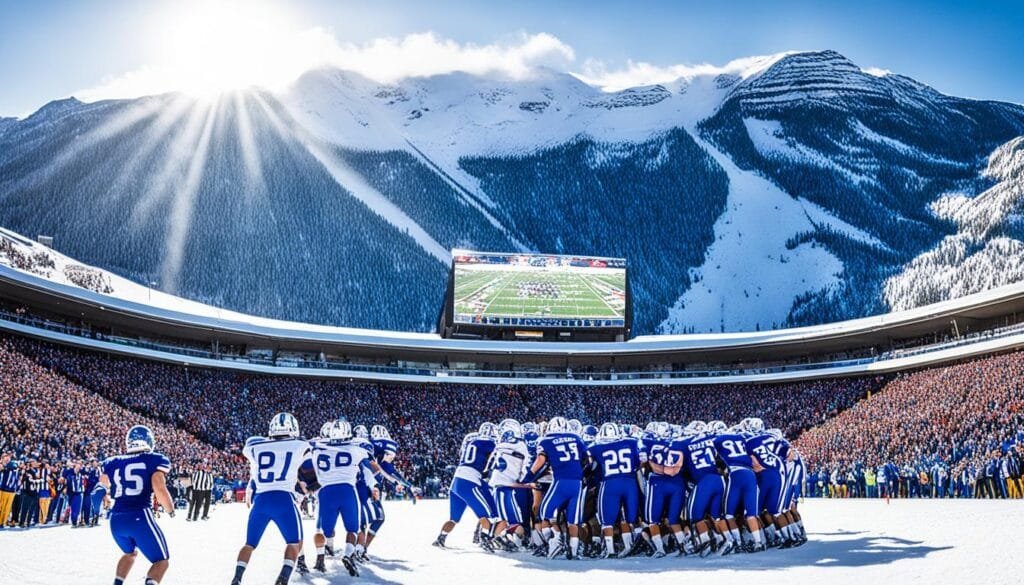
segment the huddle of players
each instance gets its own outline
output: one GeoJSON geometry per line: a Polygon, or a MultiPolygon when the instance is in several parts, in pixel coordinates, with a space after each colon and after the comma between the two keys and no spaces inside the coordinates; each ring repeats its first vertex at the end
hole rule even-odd
{"type": "Polygon", "coordinates": [[[546,423],[521,423],[508,418],[497,425],[488,422],[464,438],[450,490],[450,515],[433,545],[444,548],[448,536],[468,506],[479,519],[478,542],[487,551],[532,549],[537,557],[602,558],[644,555],[659,557],[678,551],[679,556],[758,552],[770,547],[791,548],[807,541],[797,504],[804,473],[802,458],[777,429],[765,429],[761,419],[749,418],[730,428],[722,421],[694,421],[684,427],[655,421],[642,430],[638,426],[606,423],[599,428],[556,416],[546,423]]]}
{"type": "MultiPolygon", "coordinates": [[[[320,438],[312,441],[300,438],[297,420],[289,413],[280,413],[270,421],[267,437],[248,438],[243,453],[250,463],[249,512],[245,544],[239,552],[232,584],[239,585],[251,556],[271,521],[277,526],[286,543],[283,565],[275,585],[287,585],[293,571],[308,572],[302,555],[303,531],[297,503],[303,495],[317,493],[319,504],[315,543],[317,551],[316,570],[326,571],[325,556],[334,556],[335,529],[340,516],[346,533],[341,560],[351,576],[358,576],[357,563],[367,561],[366,551],[384,520],[376,477],[410,487],[392,465],[398,448],[385,427],[376,424],[368,434],[365,428],[340,419],[323,425],[320,438]]],[[[140,425],[131,428],[126,435],[126,454],[103,461],[100,481],[114,501],[109,523],[112,536],[123,553],[117,564],[114,585],[123,585],[139,551],[151,562],[145,585],[158,585],[168,568],[169,551],[165,537],[154,519],[152,508],[153,496],[174,518],[174,508],[165,481],[171,465],[167,457],[155,452],[155,436],[149,428],[140,425]]]]}

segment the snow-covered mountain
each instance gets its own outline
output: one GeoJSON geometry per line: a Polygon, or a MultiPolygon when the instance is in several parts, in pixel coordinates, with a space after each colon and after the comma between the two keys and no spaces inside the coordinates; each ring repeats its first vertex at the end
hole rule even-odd
{"type": "Polygon", "coordinates": [[[455,73],[382,85],[345,70],[311,70],[282,93],[253,89],[206,102],[175,94],[85,104],[71,98],[48,104],[25,120],[0,120],[0,224],[21,233],[54,235],[58,249],[82,261],[199,301],[264,316],[353,326],[430,330],[442,296],[449,250],[454,247],[625,256],[630,260],[637,333],[752,329],[837,320],[928,302],[1016,279],[1024,254],[1016,208],[1021,180],[1017,138],[1024,134],[1024,106],[949,97],[903,76],[870,74],[834,51],[749,59],[664,84],[606,92],[568,74],[543,69],[520,81],[455,73]]]}

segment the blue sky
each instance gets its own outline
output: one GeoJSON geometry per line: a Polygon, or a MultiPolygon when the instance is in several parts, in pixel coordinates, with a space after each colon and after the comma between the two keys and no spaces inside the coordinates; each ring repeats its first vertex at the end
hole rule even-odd
{"type": "MultiPolygon", "coordinates": [[[[400,40],[412,34],[433,32],[432,41],[455,51],[451,59],[458,62],[467,48],[493,47],[496,60],[525,46],[527,53],[539,45],[542,57],[526,57],[526,62],[551,65],[575,72],[621,70],[640,62],[659,67],[706,63],[720,65],[737,58],[795,50],[834,48],[863,67],[876,67],[908,75],[953,95],[1024,103],[1024,1],[945,2],[860,0],[840,3],[824,1],[737,2],[528,0],[471,2],[459,0],[373,0],[303,0],[286,3],[263,0],[295,36],[313,28],[320,34],[310,50],[319,51],[328,36],[340,47],[365,47],[382,38],[400,40]]],[[[113,82],[172,77],[172,87],[190,63],[206,64],[207,60],[176,60],[181,45],[168,46],[166,31],[187,20],[195,5],[166,1],[93,0],[21,2],[0,0],[0,115],[26,115],[49,100],[72,95],[113,96],[152,85],[113,82]],[[175,62],[178,78],[164,74],[168,58],[175,62]]],[[[406,44],[384,53],[392,66],[417,50],[406,44]]],[[[243,20],[251,2],[233,6],[229,13],[243,20]]],[[[360,52],[347,51],[345,59],[359,59],[360,52]]],[[[486,51],[465,59],[490,58],[486,51]]],[[[234,69],[234,62],[225,58],[223,65],[234,69]]]]}

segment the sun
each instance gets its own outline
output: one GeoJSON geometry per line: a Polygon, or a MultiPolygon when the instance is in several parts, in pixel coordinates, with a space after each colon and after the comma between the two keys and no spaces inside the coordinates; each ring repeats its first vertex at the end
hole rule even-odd
{"type": "Polygon", "coordinates": [[[215,96],[228,91],[256,86],[274,89],[282,87],[313,65],[318,58],[316,48],[296,24],[294,16],[283,5],[264,2],[230,0],[175,3],[154,19],[152,39],[155,72],[164,78],[162,85],[200,97],[215,96]]]}

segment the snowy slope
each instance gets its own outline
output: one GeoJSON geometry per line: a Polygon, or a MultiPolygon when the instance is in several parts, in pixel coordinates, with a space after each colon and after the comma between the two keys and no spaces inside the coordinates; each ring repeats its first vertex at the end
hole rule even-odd
{"type": "Polygon", "coordinates": [[[694,284],[678,301],[660,327],[662,333],[730,331],[744,329],[768,329],[780,326],[787,318],[796,295],[829,287],[837,282],[842,266],[836,257],[823,248],[805,244],[789,249],[787,242],[798,235],[816,229],[807,208],[811,208],[817,220],[835,220],[811,204],[791,197],[762,177],[738,168],[724,155],[706,142],[705,147],[729,175],[729,193],[725,211],[715,224],[715,241],[709,249],[704,264],[694,271],[694,284]]]}
{"type": "Polygon", "coordinates": [[[975,197],[958,194],[945,195],[934,203],[933,210],[937,217],[951,221],[957,226],[957,232],[944,238],[936,247],[916,257],[898,274],[886,281],[884,291],[887,302],[895,309],[900,310],[973,293],[1024,280],[1024,175],[1024,136],[1000,146],[990,157],[984,176],[996,181],[994,185],[975,197]]]}
{"type": "MultiPolygon", "coordinates": [[[[526,554],[489,554],[471,544],[471,521],[465,518],[448,539],[451,549],[442,551],[429,545],[448,516],[448,501],[386,502],[387,522],[370,550],[373,558],[357,580],[348,576],[337,560],[328,560],[326,573],[293,578],[291,582],[318,585],[354,583],[477,585],[488,582],[577,584],[582,585],[650,580],[669,582],[695,580],[708,585],[755,582],[853,584],[896,582],[917,585],[940,583],[979,583],[1007,585],[1019,582],[1024,560],[997,543],[1015,542],[1015,528],[1024,517],[1019,504],[1011,500],[856,500],[811,500],[800,503],[810,541],[800,548],[729,557],[589,560],[573,561],[539,559],[526,554]]],[[[18,552],[0,555],[0,582],[11,585],[44,585],[52,583],[105,583],[111,581],[118,552],[105,523],[98,528],[72,529],[67,526],[0,531],[0,550],[18,552]],[[60,563],[53,563],[54,550],[60,551],[60,563]]],[[[182,515],[156,521],[165,533],[171,557],[165,584],[205,585],[230,582],[238,549],[244,542],[247,508],[242,504],[216,505],[209,521],[186,523],[182,515]]],[[[267,531],[246,572],[244,583],[270,583],[277,575],[284,542],[272,525],[267,531]]],[[[309,560],[315,553],[311,540],[316,522],[305,519],[305,554],[309,560]]],[[[140,557],[127,582],[140,583],[147,563],[140,557]]]]}
{"type": "Polygon", "coordinates": [[[679,77],[633,88],[610,79],[604,88],[578,76],[542,68],[520,79],[456,73],[378,83],[352,72],[333,69],[310,70],[281,93],[252,89],[206,103],[176,94],[85,104],[73,98],[50,103],[25,120],[3,120],[0,129],[0,225],[20,233],[53,235],[66,254],[138,282],[156,281],[173,294],[249,314],[332,325],[423,331],[432,329],[447,274],[448,249],[460,248],[622,256],[630,259],[636,333],[733,330],[812,324],[865,316],[960,294],[950,275],[933,281],[927,294],[888,285],[924,254],[973,256],[971,273],[981,274],[982,258],[1002,273],[992,278],[977,276],[963,291],[1017,279],[1021,255],[1014,221],[983,213],[959,221],[944,211],[976,197],[994,184],[985,162],[997,147],[1024,134],[1024,107],[949,97],[901,75],[866,71],[834,51],[781,54],[679,70],[679,77]],[[986,226],[970,239],[951,239],[961,221],[986,226]]]}

